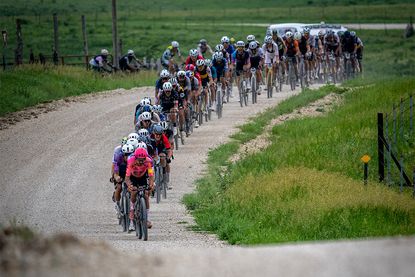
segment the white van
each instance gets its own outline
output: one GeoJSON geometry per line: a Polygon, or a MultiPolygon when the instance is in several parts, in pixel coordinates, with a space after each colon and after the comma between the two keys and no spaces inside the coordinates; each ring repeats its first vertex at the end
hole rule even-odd
{"type": "Polygon", "coordinates": [[[310,34],[313,36],[317,35],[320,30],[327,32],[327,30],[333,30],[337,33],[339,31],[348,31],[346,30],[348,29],[341,25],[337,24],[327,24],[324,22],[320,22],[322,23],[315,24],[295,23],[273,24],[267,27],[266,34],[267,35],[271,35],[273,30],[277,30],[279,35],[279,36],[283,36],[287,31],[290,31],[294,33],[298,31],[298,32],[302,32],[305,27],[311,28],[310,29],[310,34]]]}

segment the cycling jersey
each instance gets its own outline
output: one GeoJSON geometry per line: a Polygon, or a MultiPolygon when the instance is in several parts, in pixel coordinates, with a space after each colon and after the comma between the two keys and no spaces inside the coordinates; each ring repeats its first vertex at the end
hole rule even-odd
{"type": "Polygon", "coordinates": [[[263,50],[265,60],[265,64],[268,64],[275,63],[279,57],[279,53],[277,44],[274,42],[273,41],[269,47],[265,42],[262,47],[262,52],[263,50]]]}
{"type": "MultiPolygon", "coordinates": [[[[169,62],[169,60],[175,56],[175,53],[172,51],[173,47],[171,46],[169,46],[164,52],[161,58],[161,62],[163,66],[168,66],[169,62]]],[[[179,57],[181,56],[180,51],[181,50],[177,49],[177,54],[179,57]]]]}
{"type": "Polygon", "coordinates": [[[189,56],[187,58],[185,62],[185,64],[186,66],[190,64],[194,64],[192,65],[196,66],[196,61],[200,59],[203,60],[204,60],[203,56],[200,55],[199,54],[195,60],[191,60],[193,59],[189,56]]]}
{"type": "Polygon", "coordinates": [[[220,59],[222,60],[213,59],[212,63],[212,67],[214,67],[216,71],[217,75],[218,78],[223,77],[225,72],[229,71],[228,70],[227,64],[227,60],[224,58],[220,59]]]}
{"type": "Polygon", "coordinates": [[[126,177],[130,177],[132,176],[138,178],[142,177],[146,174],[148,174],[148,176],[154,176],[154,172],[151,159],[147,157],[144,162],[143,164],[137,164],[135,155],[131,155],[127,160],[127,164],[126,177]]]}
{"type": "Polygon", "coordinates": [[[281,37],[277,36],[275,40],[274,38],[273,41],[277,44],[278,48],[278,50],[283,50],[284,48],[284,41],[281,37]]]}
{"type": "Polygon", "coordinates": [[[226,49],[224,44],[224,49],[228,54],[230,57],[231,60],[231,57],[233,54],[235,50],[234,46],[230,44],[229,43],[227,48],[226,49]]]}
{"type": "Polygon", "coordinates": [[[97,55],[95,56],[90,60],[89,64],[93,67],[102,67],[104,62],[106,63],[107,61],[107,56],[101,55],[97,55]]]}
{"type": "Polygon", "coordinates": [[[155,135],[153,134],[151,134],[151,143],[153,148],[156,152],[157,155],[163,153],[167,153],[167,149],[168,151],[171,147],[171,145],[166,135],[164,134],[162,134],[161,139],[158,141],[155,140],[155,135]]]}
{"type": "Polygon", "coordinates": [[[263,57],[263,50],[262,48],[258,48],[256,49],[255,50],[255,54],[253,50],[249,49],[248,51],[250,55],[250,60],[251,68],[259,69],[260,60],[261,61],[263,57]]]}
{"type": "Polygon", "coordinates": [[[293,57],[298,53],[296,53],[298,46],[298,42],[296,40],[292,40],[289,42],[288,43],[288,39],[286,42],[287,50],[286,55],[289,57],[293,57]]]}
{"type": "Polygon", "coordinates": [[[211,76],[211,73],[210,68],[205,65],[202,70],[199,70],[199,68],[196,68],[196,72],[199,73],[201,79],[201,83],[204,88],[207,84],[209,80],[209,76],[211,76]]]}
{"type": "Polygon", "coordinates": [[[162,107],[162,111],[165,112],[170,112],[170,111],[174,106],[176,102],[177,104],[179,100],[179,96],[177,92],[177,91],[172,90],[169,96],[164,91],[159,94],[159,98],[160,104],[162,107]]]}
{"type": "Polygon", "coordinates": [[[217,77],[217,73],[216,68],[211,66],[212,67],[209,67],[211,71],[211,73],[212,79],[216,79],[217,77]]]}
{"type": "Polygon", "coordinates": [[[344,52],[353,53],[355,50],[356,44],[356,40],[350,37],[351,38],[344,38],[342,41],[342,49],[344,52]]]}
{"type": "Polygon", "coordinates": [[[191,85],[190,80],[186,75],[184,80],[178,80],[178,85],[183,88],[184,91],[190,91],[191,89],[191,85]]]}
{"type": "Polygon", "coordinates": [[[208,45],[203,45],[199,44],[198,46],[198,50],[200,54],[201,52],[202,58],[206,56],[206,55],[208,52],[211,56],[213,53],[213,52],[210,46],[208,45]]]}
{"type": "Polygon", "coordinates": [[[192,80],[190,81],[191,85],[191,89],[194,90],[198,90],[199,86],[199,82],[197,78],[196,77],[192,77],[192,80]]]}
{"type": "Polygon", "coordinates": [[[113,160],[112,162],[114,166],[114,173],[120,175],[122,178],[125,177],[126,171],[127,163],[124,158],[124,154],[122,151],[122,146],[117,146],[114,150],[113,160]]]}
{"type": "Polygon", "coordinates": [[[127,70],[129,69],[128,65],[129,65],[133,62],[131,61],[135,61],[137,59],[134,56],[126,54],[127,55],[125,55],[119,59],[119,66],[121,70],[127,70]]]}
{"type": "Polygon", "coordinates": [[[235,50],[232,55],[232,62],[234,65],[235,63],[237,67],[242,66],[248,64],[249,64],[249,55],[248,51],[244,50],[242,51],[244,52],[240,52],[237,50],[235,50]]]}
{"type": "Polygon", "coordinates": [[[299,41],[299,49],[302,55],[305,55],[307,52],[307,46],[309,45],[308,41],[305,37],[304,34],[299,41]]]}
{"type": "Polygon", "coordinates": [[[324,44],[328,47],[335,47],[339,46],[339,38],[337,34],[333,34],[335,35],[325,35],[324,38],[324,44]]]}

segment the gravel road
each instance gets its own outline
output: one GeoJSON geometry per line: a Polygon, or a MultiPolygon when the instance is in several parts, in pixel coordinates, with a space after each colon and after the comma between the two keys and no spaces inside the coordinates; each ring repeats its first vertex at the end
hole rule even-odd
{"type": "Polygon", "coordinates": [[[113,187],[108,181],[113,150],[122,137],[132,131],[132,124],[134,107],[139,98],[153,95],[153,88],[140,88],[127,91],[120,90],[109,93],[84,97],[80,102],[72,102],[56,110],[41,114],[30,120],[25,120],[0,132],[0,146],[2,150],[0,172],[3,184],[0,194],[1,224],[14,218],[44,233],[70,232],[82,237],[104,240],[118,249],[124,250],[137,249],[151,250],[164,248],[197,247],[222,247],[226,245],[213,235],[193,232],[187,229],[195,223],[181,202],[184,194],[191,192],[194,188],[194,181],[201,176],[206,167],[205,163],[208,150],[228,140],[228,136],[236,130],[236,126],[242,123],[249,117],[293,94],[289,92],[280,93],[270,100],[264,95],[260,96],[258,104],[240,108],[235,96],[230,103],[225,105],[223,119],[211,121],[197,129],[175,153],[171,179],[174,190],[168,191],[168,199],[158,204],[152,201],[150,215],[153,226],[149,234],[150,243],[140,243],[133,234],[124,234],[116,223],[115,212],[111,198],[113,187]]]}
{"type": "Polygon", "coordinates": [[[153,223],[148,242],[138,241],[134,235],[122,233],[117,223],[111,196],[113,189],[109,182],[110,166],[114,146],[119,143],[120,138],[132,130],[132,115],[135,103],[139,97],[152,96],[153,88],[140,88],[127,91],[123,90],[83,97],[78,101],[67,103],[56,109],[0,130],[0,174],[2,181],[0,193],[0,225],[14,219],[44,233],[69,232],[85,239],[104,241],[119,251],[135,254],[129,257],[120,255],[110,249],[85,246],[64,252],[60,250],[49,255],[29,254],[28,276],[55,276],[57,271],[62,276],[88,276],[92,269],[97,275],[132,276],[273,276],[279,275],[300,276],[413,276],[413,262],[415,258],[415,237],[361,241],[350,241],[292,244],[254,248],[232,247],[220,241],[213,235],[189,231],[188,227],[193,225],[194,221],[181,203],[182,196],[194,189],[194,181],[203,173],[208,150],[228,140],[228,136],[236,131],[236,127],[253,115],[291,95],[291,92],[280,93],[269,102],[264,95],[260,96],[258,104],[241,109],[236,101],[226,105],[223,119],[211,121],[198,129],[175,154],[172,178],[173,189],[168,194],[168,199],[159,204],[152,202],[150,216],[153,223]],[[122,271],[109,265],[113,263],[125,264],[122,271]],[[133,263],[141,268],[127,269],[133,263]],[[56,266],[57,259],[63,262],[56,266]]]}

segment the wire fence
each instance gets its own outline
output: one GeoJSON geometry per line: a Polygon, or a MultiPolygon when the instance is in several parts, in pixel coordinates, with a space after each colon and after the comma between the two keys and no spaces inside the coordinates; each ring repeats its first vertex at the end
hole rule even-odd
{"type": "Polygon", "coordinates": [[[408,186],[413,188],[413,194],[415,197],[415,149],[414,114],[414,98],[411,94],[408,98],[402,98],[399,103],[393,105],[392,109],[389,113],[381,114],[380,119],[378,113],[379,169],[380,180],[385,182],[389,187],[398,186],[401,192],[408,186]]]}

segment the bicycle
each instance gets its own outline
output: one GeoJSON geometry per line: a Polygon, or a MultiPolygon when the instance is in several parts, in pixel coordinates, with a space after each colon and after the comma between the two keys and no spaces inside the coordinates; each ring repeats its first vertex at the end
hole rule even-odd
{"type": "Polygon", "coordinates": [[[217,85],[217,89],[216,96],[217,100],[216,105],[216,112],[219,120],[222,116],[223,102],[223,98],[222,93],[223,95],[222,87],[222,83],[219,81],[217,85]]]}
{"type": "Polygon", "coordinates": [[[288,57],[288,79],[290,86],[291,90],[294,91],[296,87],[296,79],[295,70],[294,65],[295,67],[294,60],[297,57],[288,57]]]}
{"type": "Polygon", "coordinates": [[[282,89],[284,81],[284,73],[283,75],[284,69],[284,64],[283,62],[279,62],[278,65],[277,74],[276,83],[276,87],[277,91],[282,92],[282,89]]]}
{"type": "Polygon", "coordinates": [[[273,68],[272,63],[268,64],[267,65],[268,70],[266,78],[267,90],[267,98],[272,98],[273,88],[274,84],[273,77],[273,68]]]}
{"type": "Polygon", "coordinates": [[[156,203],[160,203],[161,198],[161,194],[162,194],[164,199],[168,198],[167,197],[167,184],[165,183],[165,179],[164,177],[166,173],[165,172],[165,167],[161,166],[160,162],[160,158],[158,155],[157,157],[154,161],[155,179],[155,185],[156,203]]]}
{"type": "Polygon", "coordinates": [[[145,193],[146,187],[144,186],[140,186],[136,188],[138,192],[136,198],[134,216],[134,220],[136,235],[139,239],[143,239],[145,241],[149,240],[148,239],[148,235],[147,216],[147,207],[145,201],[145,193]]]}
{"type": "Polygon", "coordinates": [[[173,113],[175,114],[176,121],[176,125],[179,120],[178,112],[176,111],[174,112],[167,112],[165,113],[168,125],[168,129],[169,129],[172,131],[173,135],[175,149],[178,150],[179,148],[178,140],[180,135],[178,134],[181,133],[177,131],[177,127],[178,126],[174,126],[172,121],[171,123],[170,117],[169,115],[173,113]]]}
{"type": "Polygon", "coordinates": [[[238,85],[239,94],[240,104],[242,108],[245,103],[245,106],[247,106],[248,92],[247,85],[247,81],[246,81],[244,76],[240,76],[239,84],[238,85]]]}
{"type": "Polygon", "coordinates": [[[300,59],[299,68],[299,77],[300,81],[301,89],[304,89],[307,85],[308,87],[307,80],[307,73],[305,64],[304,55],[301,55],[300,59]]]}
{"type": "Polygon", "coordinates": [[[255,68],[251,68],[251,86],[252,100],[252,104],[258,103],[257,102],[257,83],[256,74],[256,70],[255,68]]]}
{"type": "Polygon", "coordinates": [[[329,76],[330,76],[333,83],[336,84],[337,78],[336,73],[337,75],[336,62],[336,58],[332,50],[329,54],[328,52],[328,57],[329,61],[328,66],[329,70],[329,76]]]}
{"type": "Polygon", "coordinates": [[[123,182],[122,187],[120,203],[119,209],[120,209],[119,225],[121,225],[124,233],[128,231],[129,221],[129,213],[130,205],[129,207],[130,199],[130,194],[128,191],[127,186],[125,182],[123,182]]]}

